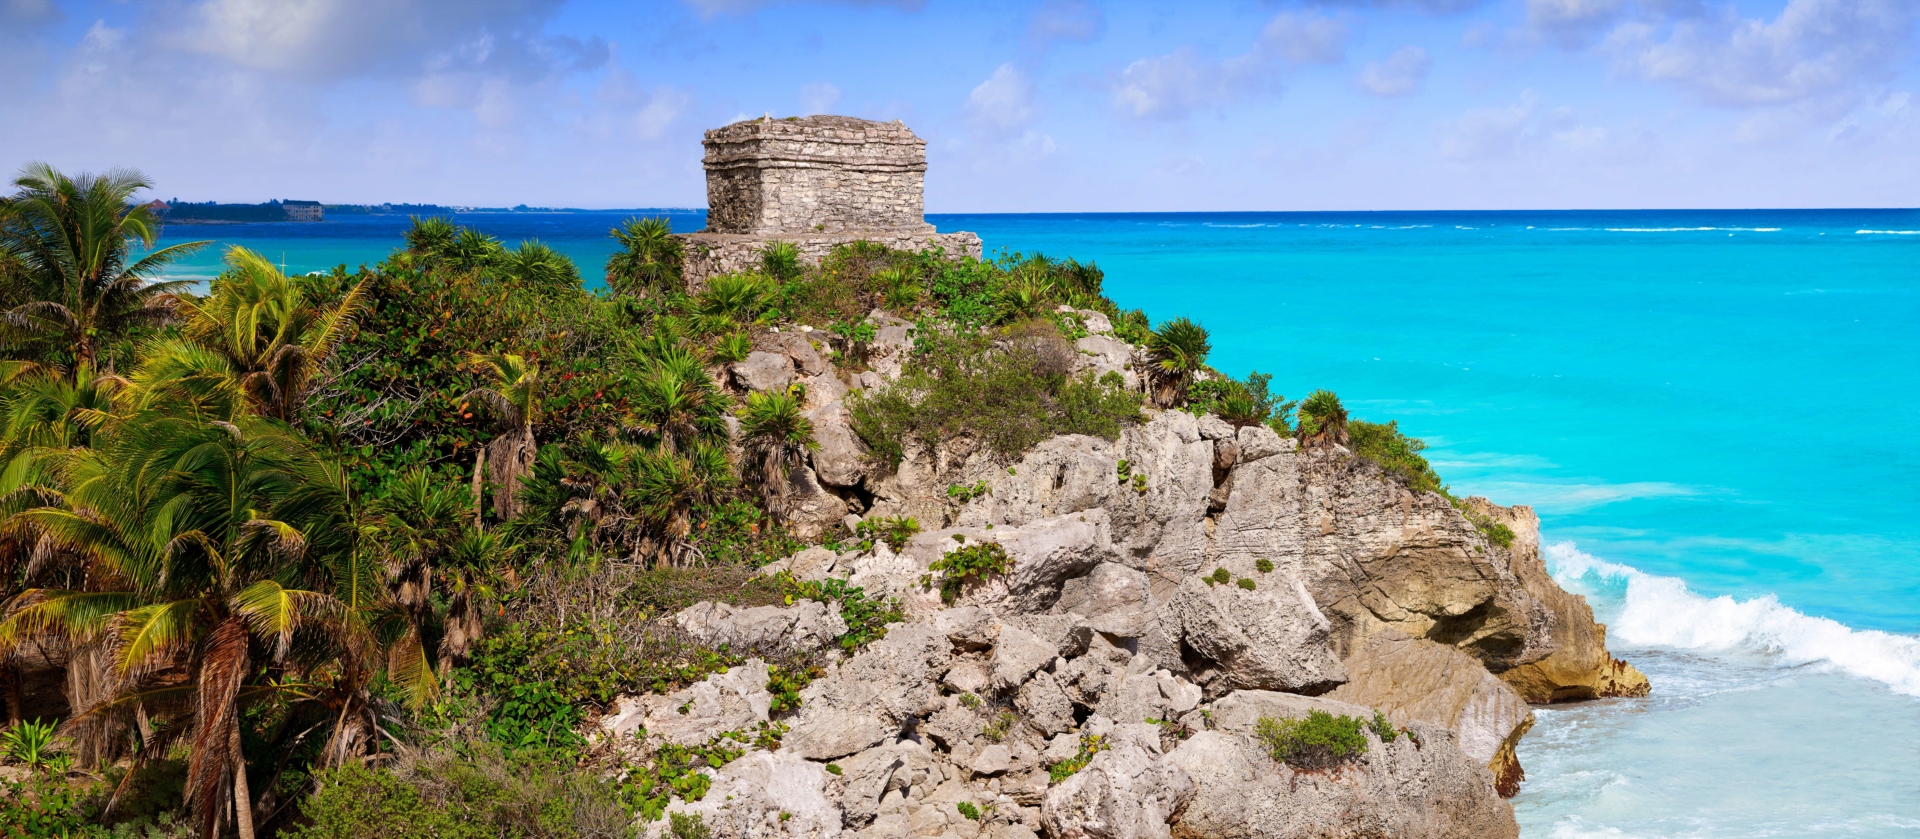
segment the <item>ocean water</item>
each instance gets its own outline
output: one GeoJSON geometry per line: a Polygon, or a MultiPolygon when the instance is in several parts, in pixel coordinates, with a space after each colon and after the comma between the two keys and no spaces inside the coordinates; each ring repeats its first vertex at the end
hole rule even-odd
{"type": "MultiPolygon", "coordinates": [[[[1211,329],[1214,365],[1235,375],[1258,369],[1289,397],[1331,387],[1360,419],[1391,420],[1429,443],[1428,456],[1453,489],[1539,510],[1551,569],[1610,625],[1613,650],[1650,674],[1652,697],[1547,707],[1519,750],[1529,778],[1514,802],[1526,837],[1867,837],[1920,835],[1920,447],[1920,211],[1783,211],[1025,215],[930,216],[942,230],[976,230],[990,248],[1075,256],[1104,268],[1110,297],[1163,318],[1187,314],[1211,329]]],[[[318,224],[172,226],[165,239],[205,238],[251,246],[295,271],[374,262],[398,244],[405,219],[368,218],[318,224]]],[[[462,215],[459,219],[510,241],[537,236],[576,258],[593,278],[613,248],[604,233],[624,214],[462,215]]],[[[180,266],[179,276],[204,279],[218,270],[211,250],[180,266]]],[[[675,228],[697,229],[699,214],[680,214],[675,228]]]]}

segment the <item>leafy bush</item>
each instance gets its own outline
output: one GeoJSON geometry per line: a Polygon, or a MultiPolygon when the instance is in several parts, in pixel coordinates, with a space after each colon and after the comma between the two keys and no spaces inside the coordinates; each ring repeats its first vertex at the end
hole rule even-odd
{"type": "MultiPolygon", "coordinates": [[[[1003,573],[1012,570],[1013,560],[998,543],[981,542],[955,549],[929,565],[930,570],[941,573],[937,581],[943,602],[952,604],[968,584],[985,579],[989,575],[1003,573]]],[[[922,580],[923,585],[931,587],[934,581],[930,575],[922,580]]]]}
{"type": "Polygon", "coordinates": [[[714,737],[704,744],[690,747],[664,742],[655,751],[650,762],[631,771],[620,789],[633,810],[641,819],[651,822],[659,820],[672,800],[701,801],[711,786],[711,778],[697,771],[702,768],[718,769],[744,754],[749,738],[739,731],[728,731],[714,737]]]}
{"type": "Polygon", "coordinates": [[[972,485],[956,484],[950,485],[947,490],[947,496],[962,503],[969,502],[986,494],[989,488],[987,481],[981,480],[972,485]]]}
{"type": "Polygon", "coordinates": [[[305,824],[282,833],[292,839],[383,839],[387,837],[434,837],[438,839],[480,839],[506,835],[539,839],[583,836],[624,837],[633,816],[614,788],[593,773],[577,771],[571,762],[517,759],[484,744],[456,743],[400,759],[392,769],[372,769],[352,763],[318,774],[317,792],[303,803],[302,816],[305,824]]]}
{"type": "Polygon", "coordinates": [[[1254,372],[1243,382],[1222,376],[1194,382],[1187,387],[1187,410],[1198,417],[1211,413],[1220,417],[1236,427],[1278,423],[1280,427],[1287,427],[1287,418],[1297,404],[1269,391],[1270,375],[1254,372]]]}
{"type": "Polygon", "coordinates": [[[1073,758],[1049,766],[1050,784],[1059,784],[1085,767],[1096,754],[1107,749],[1108,745],[1105,736],[1082,734],[1079,749],[1073,758]]]}
{"type": "Polygon", "coordinates": [[[1256,721],[1255,738],[1267,747],[1273,760],[1302,768],[1322,768],[1334,765],[1365,753],[1368,746],[1363,730],[1369,721],[1344,715],[1336,716],[1322,710],[1313,710],[1304,718],[1275,719],[1263,716],[1256,721]]]}
{"type": "Polygon", "coordinates": [[[1273,571],[1275,566],[1269,559],[1263,558],[1257,558],[1255,561],[1255,567],[1261,573],[1269,573],[1273,571]]]}
{"type": "Polygon", "coordinates": [[[887,624],[905,620],[905,614],[898,598],[877,598],[866,595],[861,587],[851,585],[847,579],[831,578],[815,581],[798,581],[783,573],[778,580],[787,590],[786,601],[790,604],[796,599],[808,599],[827,604],[838,603],[841,617],[849,630],[835,642],[844,650],[850,653],[885,636],[887,624]]]}
{"type": "Polygon", "coordinates": [[[974,436],[1004,456],[1013,456],[1058,433],[1088,433],[1113,439],[1125,425],[1140,419],[1138,398],[1113,382],[1067,377],[1073,359],[1056,353],[1062,343],[1057,336],[1030,333],[998,346],[989,335],[970,333],[943,335],[925,329],[902,378],[876,390],[859,392],[847,399],[855,431],[879,459],[896,466],[904,455],[904,442],[913,439],[931,451],[944,440],[964,434],[974,436]]]}
{"type": "Polygon", "coordinates": [[[1420,439],[1407,436],[1400,431],[1395,421],[1381,424],[1355,420],[1347,424],[1351,447],[1355,454],[1368,460],[1404,480],[1410,490],[1417,492],[1433,492],[1445,494],[1440,478],[1421,454],[1427,445],[1420,439]]]}
{"type": "Polygon", "coordinates": [[[1376,708],[1373,719],[1368,723],[1368,728],[1384,743],[1393,743],[1401,733],[1394,727],[1389,719],[1380,711],[1376,708]]]}
{"type": "Polygon", "coordinates": [[[1230,582],[1232,578],[1230,572],[1223,567],[1215,569],[1212,573],[1211,578],[1215,583],[1222,584],[1226,584],[1230,582]]]}
{"type": "Polygon", "coordinates": [[[855,536],[863,540],[863,550],[870,550],[874,541],[885,542],[893,551],[900,551],[912,537],[920,531],[920,526],[916,519],[909,517],[881,517],[861,520],[855,527],[855,536]]]}
{"type": "Polygon", "coordinates": [[[1257,585],[1255,581],[1249,578],[1239,578],[1236,583],[1242,589],[1251,591],[1256,589],[1257,585]]]}
{"type": "Polygon", "coordinates": [[[1018,720],[1017,716],[1010,711],[1002,709],[982,728],[982,736],[991,741],[998,742],[1002,740],[1013,730],[1013,726],[1018,720]]]}
{"type": "Polygon", "coordinates": [[[675,812],[670,814],[669,832],[673,839],[711,839],[711,828],[705,824],[703,816],[699,814],[684,814],[675,812]]]}
{"type": "Polygon", "coordinates": [[[965,818],[972,821],[979,821],[982,815],[980,809],[975,805],[969,802],[962,801],[956,803],[956,808],[960,815],[965,818]]]}

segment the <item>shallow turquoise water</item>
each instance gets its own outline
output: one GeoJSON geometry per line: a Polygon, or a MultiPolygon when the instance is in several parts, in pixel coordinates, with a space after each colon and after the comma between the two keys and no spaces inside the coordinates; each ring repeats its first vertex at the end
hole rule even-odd
{"type": "MultiPolygon", "coordinates": [[[[991,249],[1034,250],[1098,261],[1114,299],[1164,318],[1189,314],[1212,329],[1215,365],[1234,374],[1260,369],[1288,396],[1331,387],[1361,419],[1393,420],[1431,444],[1430,458],[1456,491],[1538,508],[1557,576],[1593,597],[1621,652],[1653,675],[1653,698],[1547,709],[1520,751],[1530,777],[1516,805],[1528,837],[1896,836],[1920,831],[1920,535],[1920,211],[1664,211],[1656,212],[1227,214],[931,217],[942,230],[977,230],[991,249]]],[[[396,245],[405,220],[366,219],[310,225],[170,227],[169,241],[195,234],[247,244],[298,271],[375,261],[396,245]]],[[[619,214],[459,217],[510,241],[537,235],[577,258],[592,278],[613,248],[604,236],[619,214]]],[[[211,276],[211,252],[182,267],[181,275],[211,276]]],[[[676,227],[698,227],[698,216],[678,216],[676,227]]]]}

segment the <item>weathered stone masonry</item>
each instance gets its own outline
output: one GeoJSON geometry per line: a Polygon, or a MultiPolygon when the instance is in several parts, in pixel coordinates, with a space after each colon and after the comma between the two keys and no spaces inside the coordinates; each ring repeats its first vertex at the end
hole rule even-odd
{"type": "Polygon", "coordinates": [[[838,245],[862,239],[905,251],[938,247],[953,255],[981,255],[980,239],[970,232],[941,234],[923,219],[925,143],[900,122],[883,123],[836,116],[751,120],[708,131],[704,140],[709,202],[708,229],[683,236],[688,248],[684,273],[690,288],[700,288],[710,276],[757,266],[761,249],[774,240],[794,242],[804,260],[816,263],[838,245]]]}

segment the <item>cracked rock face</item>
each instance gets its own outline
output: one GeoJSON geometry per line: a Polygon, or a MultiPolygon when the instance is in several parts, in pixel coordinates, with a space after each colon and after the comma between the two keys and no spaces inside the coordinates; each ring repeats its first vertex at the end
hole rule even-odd
{"type": "MultiPolygon", "coordinates": [[[[1558,589],[1540,566],[1532,511],[1470,502],[1477,514],[1516,531],[1512,549],[1492,545],[1446,498],[1415,492],[1335,445],[1305,449],[1261,426],[1235,427],[1216,418],[1164,411],[1114,441],[1075,435],[1045,441],[1008,465],[959,440],[939,452],[912,454],[894,475],[828,473],[838,453],[795,471],[823,500],[819,527],[846,514],[845,503],[819,484],[853,480],[873,491],[869,515],[916,515],[925,527],[897,552],[884,543],[841,553],[813,547],[767,567],[804,579],[845,578],[872,596],[899,597],[908,619],[850,657],[834,658],[802,694],[799,709],[769,715],[765,668],[755,661],[665,697],[625,697],[601,727],[626,738],[645,726],[641,752],[660,742],[693,744],[773,718],[791,727],[777,753],[756,750],[718,770],[709,797],[673,808],[703,814],[716,836],[990,837],[1515,837],[1512,809],[1500,798],[1520,777],[1512,749],[1532,718],[1525,701],[1631,692],[1638,672],[1606,655],[1603,632],[1581,599],[1558,589]],[[1314,710],[1371,720],[1376,710],[1410,734],[1388,742],[1370,730],[1366,753],[1332,768],[1302,769],[1275,760],[1254,736],[1260,718],[1298,718],[1314,710]],[[967,580],[943,603],[933,563],[965,546],[992,542],[1006,551],[1011,567],[967,580]],[[982,484],[987,492],[965,502],[947,497],[947,486],[982,484]]],[[[809,603],[747,610],[700,603],[675,619],[701,640],[793,650],[826,645],[846,629],[834,607],[809,603]]],[[[837,397],[814,411],[842,410],[837,397]]]]}

